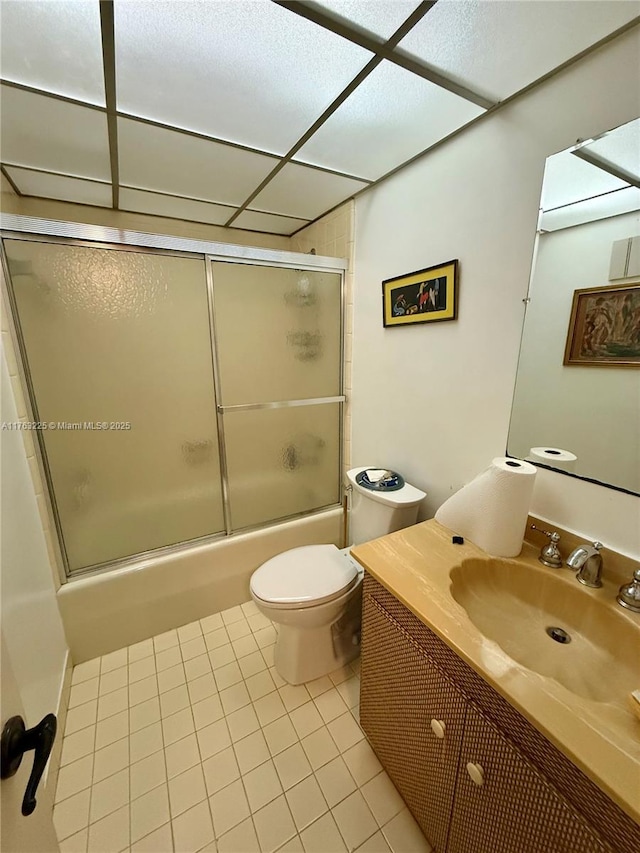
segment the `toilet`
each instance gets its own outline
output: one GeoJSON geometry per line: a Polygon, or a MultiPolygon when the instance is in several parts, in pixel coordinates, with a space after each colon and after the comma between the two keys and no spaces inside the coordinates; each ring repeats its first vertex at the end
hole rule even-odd
{"type": "MultiPolygon", "coordinates": [[[[260,611],[277,625],[278,633],[274,654],[276,671],[290,684],[301,684],[328,674],[353,660],[359,654],[363,568],[349,555],[350,548],[340,549],[332,544],[297,547],[269,559],[253,573],[250,583],[251,597],[260,611]]],[[[400,475],[386,470],[363,467],[347,471],[351,495],[350,527],[352,544],[359,544],[414,524],[420,503],[426,495],[420,490],[406,483],[400,475]]]]}

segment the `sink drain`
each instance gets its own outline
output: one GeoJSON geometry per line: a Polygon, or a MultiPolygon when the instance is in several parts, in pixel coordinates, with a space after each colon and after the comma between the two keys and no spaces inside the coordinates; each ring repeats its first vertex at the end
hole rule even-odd
{"type": "Polygon", "coordinates": [[[562,628],[553,626],[550,626],[545,629],[547,634],[555,641],[562,644],[567,644],[571,642],[571,638],[569,634],[562,628]]]}

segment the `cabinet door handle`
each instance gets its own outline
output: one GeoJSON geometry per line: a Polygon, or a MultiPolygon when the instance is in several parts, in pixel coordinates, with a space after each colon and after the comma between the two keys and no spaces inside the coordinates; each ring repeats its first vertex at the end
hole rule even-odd
{"type": "Polygon", "coordinates": [[[436,738],[440,739],[444,739],[446,730],[444,722],[436,719],[432,719],[430,724],[432,731],[436,738]]]}
{"type": "Polygon", "coordinates": [[[482,786],[484,781],[484,773],[483,769],[480,764],[476,764],[469,762],[466,766],[467,771],[472,781],[478,786],[482,786]]]}

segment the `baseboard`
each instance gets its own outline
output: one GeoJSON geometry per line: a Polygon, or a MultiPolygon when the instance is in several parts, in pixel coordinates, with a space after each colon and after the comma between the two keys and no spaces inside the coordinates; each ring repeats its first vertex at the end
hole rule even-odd
{"type": "Polygon", "coordinates": [[[57,721],[57,732],[52,752],[47,767],[44,783],[51,795],[51,801],[54,802],[62,751],[63,735],[65,728],[70,695],[73,666],[70,650],[66,650],[64,666],[58,696],[56,713],[57,721]]]}

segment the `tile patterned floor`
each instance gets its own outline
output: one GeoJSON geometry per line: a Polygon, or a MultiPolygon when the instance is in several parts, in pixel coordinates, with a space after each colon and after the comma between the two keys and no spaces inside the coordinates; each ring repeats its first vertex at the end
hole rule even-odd
{"type": "Polygon", "coordinates": [[[53,819],[63,853],[196,853],[203,850],[224,853],[341,853],[346,850],[366,853],[430,853],[427,842],[367,742],[358,724],[359,662],[302,686],[287,685],[272,667],[276,629],[250,602],[74,667],[53,819]]]}

